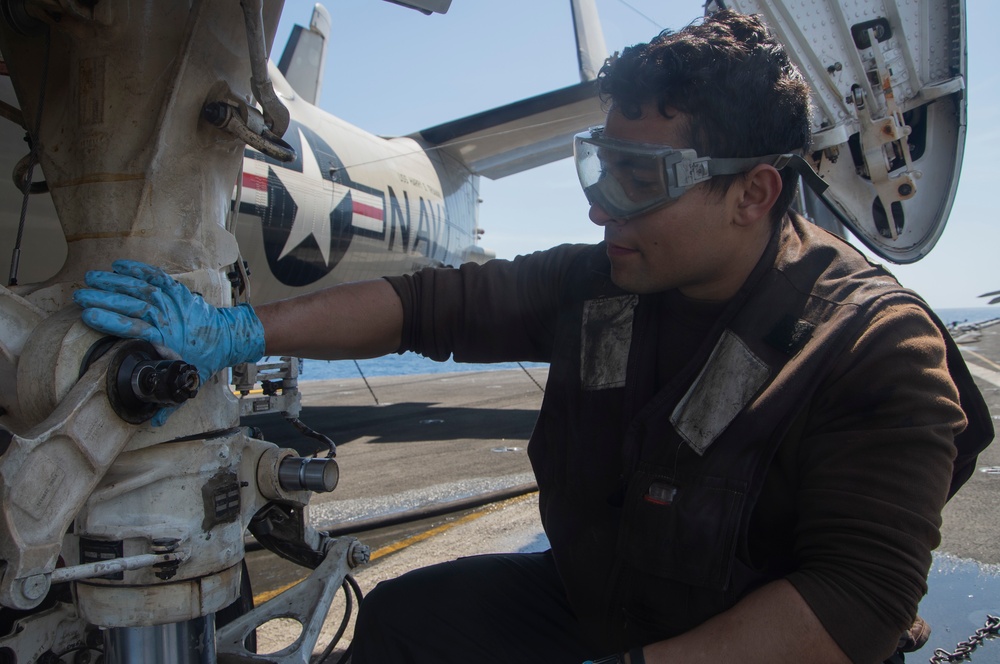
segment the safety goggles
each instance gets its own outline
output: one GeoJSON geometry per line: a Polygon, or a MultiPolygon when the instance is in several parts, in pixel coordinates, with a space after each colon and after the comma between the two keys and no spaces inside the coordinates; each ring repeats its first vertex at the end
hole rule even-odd
{"type": "Polygon", "coordinates": [[[677,149],[666,146],[613,139],[604,137],[604,127],[595,127],[574,136],[574,154],[578,175],[585,194],[592,205],[598,205],[613,218],[627,220],[638,216],[676,200],[691,188],[718,175],[732,175],[746,172],[761,164],[769,164],[779,170],[788,166],[803,174],[803,168],[825,188],[825,184],[800,156],[792,154],[780,154],[747,158],[721,158],[699,157],[693,149],[677,149]]]}

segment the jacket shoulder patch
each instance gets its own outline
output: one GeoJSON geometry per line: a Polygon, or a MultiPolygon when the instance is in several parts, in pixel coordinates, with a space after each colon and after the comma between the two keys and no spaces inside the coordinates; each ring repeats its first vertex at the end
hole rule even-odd
{"type": "Polygon", "coordinates": [[[713,350],[707,362],[671,415],[671,421],[679,435],[700,455],[716,440],[757,393],[771,375],[767,364],[759,358],[731,330],[726,330],[713,350]]]}
{"type": "Polygon", "coordinates": [[[596,390],[623,387],[625,383],[635,310],[639,297],[635,295],[621,296],[588,300],[584,302],[581,331],[580,379],[583,390],[596,390]]]}

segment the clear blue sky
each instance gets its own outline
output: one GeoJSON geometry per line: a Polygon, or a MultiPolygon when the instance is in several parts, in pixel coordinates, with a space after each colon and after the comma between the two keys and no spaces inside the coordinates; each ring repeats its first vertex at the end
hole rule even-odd
{"type": "MultiPolygon", "coordinates": [[[[428,16],[380,0],[327,0],[333,26],[320,105],[328,111],[375,134],[392,135],[407,133],[579,82],[569,0],[454,0],[448,14],[428,16]]],[[[914,265],[888,267],[905,285],[921,293],[934,308],[984,306],[980,293],[1000,289],[1000,227],[990,193],[1000,139],[1000,77],[994,65],[996,50],[995,28],[1000,22],[1000,4],[989,0],[967,1],[969,126],[963,170],[958,193],[945,233],[929,256],[914,265]]],[[[587,218],[587,207],[570,160],[565,160],[496,181],[482,180],[480,226],[486,230],[482,243],[504,259],[564,242],[596,242],[603,235],[587,218]]],[[[596,0],[609,51],[649,39],[663,27],[678,29],[702,14],[701,0],[596,0]]],[[[273,55],[277,60],[294,23],[308,24],[313,1],[286,0],[273,55]]]]}

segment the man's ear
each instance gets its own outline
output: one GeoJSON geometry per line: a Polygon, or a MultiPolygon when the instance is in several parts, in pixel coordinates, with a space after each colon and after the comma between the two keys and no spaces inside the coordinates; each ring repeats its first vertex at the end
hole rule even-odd
{"type": "Polygon", "coordinates": [[[779,171],[772,166],[765,164],[760,164],[745,174],[742,184],[741,196],[737,204],[736,217],[735,222],[739,225],[749,226],[763,219],[769,218],[770,212],[782,190],[782,180],[779,171]]]}

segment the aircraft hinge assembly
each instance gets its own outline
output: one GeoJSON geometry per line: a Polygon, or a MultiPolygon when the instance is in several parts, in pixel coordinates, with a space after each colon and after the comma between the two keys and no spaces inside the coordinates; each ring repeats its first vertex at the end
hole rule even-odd
{"type": "Polygon", "coordinates": [[[913,130],[905,123],[902,110],[897,103],[892,80],[892,71],[879,44],[892,36],[887,25],[870,27],[855,38],[859,49],[870,48],[873,56],[873,69],[869,70],[873,90],[881,90],[885,108],[873,110],[874,101],[867,99],[864,88],[858,84],[852,87],[851,101],[855,108],[860,125],[860,142],[866,174],[875,187],[887,221],[878,231],[884,236],[896,240],[903,227],[903,215],[899,202],[913,198],[917,191],[916,181],[922,174],[914,169],[908,138],[913,130]],[[890,168],[900,172],[892,173],[890,168]],[[893,167],[901,161],[902,165],[893,167]]]}
{"type": "Polygon", "coordinates": [[[254,96],[263,108],[263,113],[268,129],[278,136],[282,136],[290,124],[290,116],[288,111],[278,99],[267,71],[268,51],[267,53],[263,15],[263,0],[241,0],[240,4],[244,14],[252,75],[251,86],[254,96]]]}
{"type": "Polygon", "coordinates": [[[251,88],[254,98],[260,105],[261,110],[250,104],[249,96],[244,100],[231,94],[227,95],[225,101],[215,100],[208,101],[202,108],[202,117],[211,124],[230,133],[264,154],[283,162],[289,162],[295,159],[295,150],[281,138],[290,124],[289,110],[279,100],[267,71],[268,56],[265,37],[262,0],[240,0],[245,23],[251,70],[251,88]]]}
{"type": "Polygon", "coordinates": [[[296,155],[294,148],[284,141],[267,126],[266,116],[252,106],[242,101],[213,101],[204,105],[201,116],[211,124],[228,132],[264,154],[283,162],[295,161],[296,155]]]}
{"type": "Polygon", "coordinates": [[[224,101],[212,100],[203,105],[202,117],[211,124],[230,133],[264,154],[282,162],[292,162],[296,157],[295,150],[281,138],[289,127],[290,117],[288,109],[282,104],[275,91],[267,70],[268,57],[263,18],[263,0],[240,0],[244,18],[251,70],[251,88],[254,98],[260,105],[261,110],[250,104],[249,95],[245,101],[231,95],[224,101]]]}

